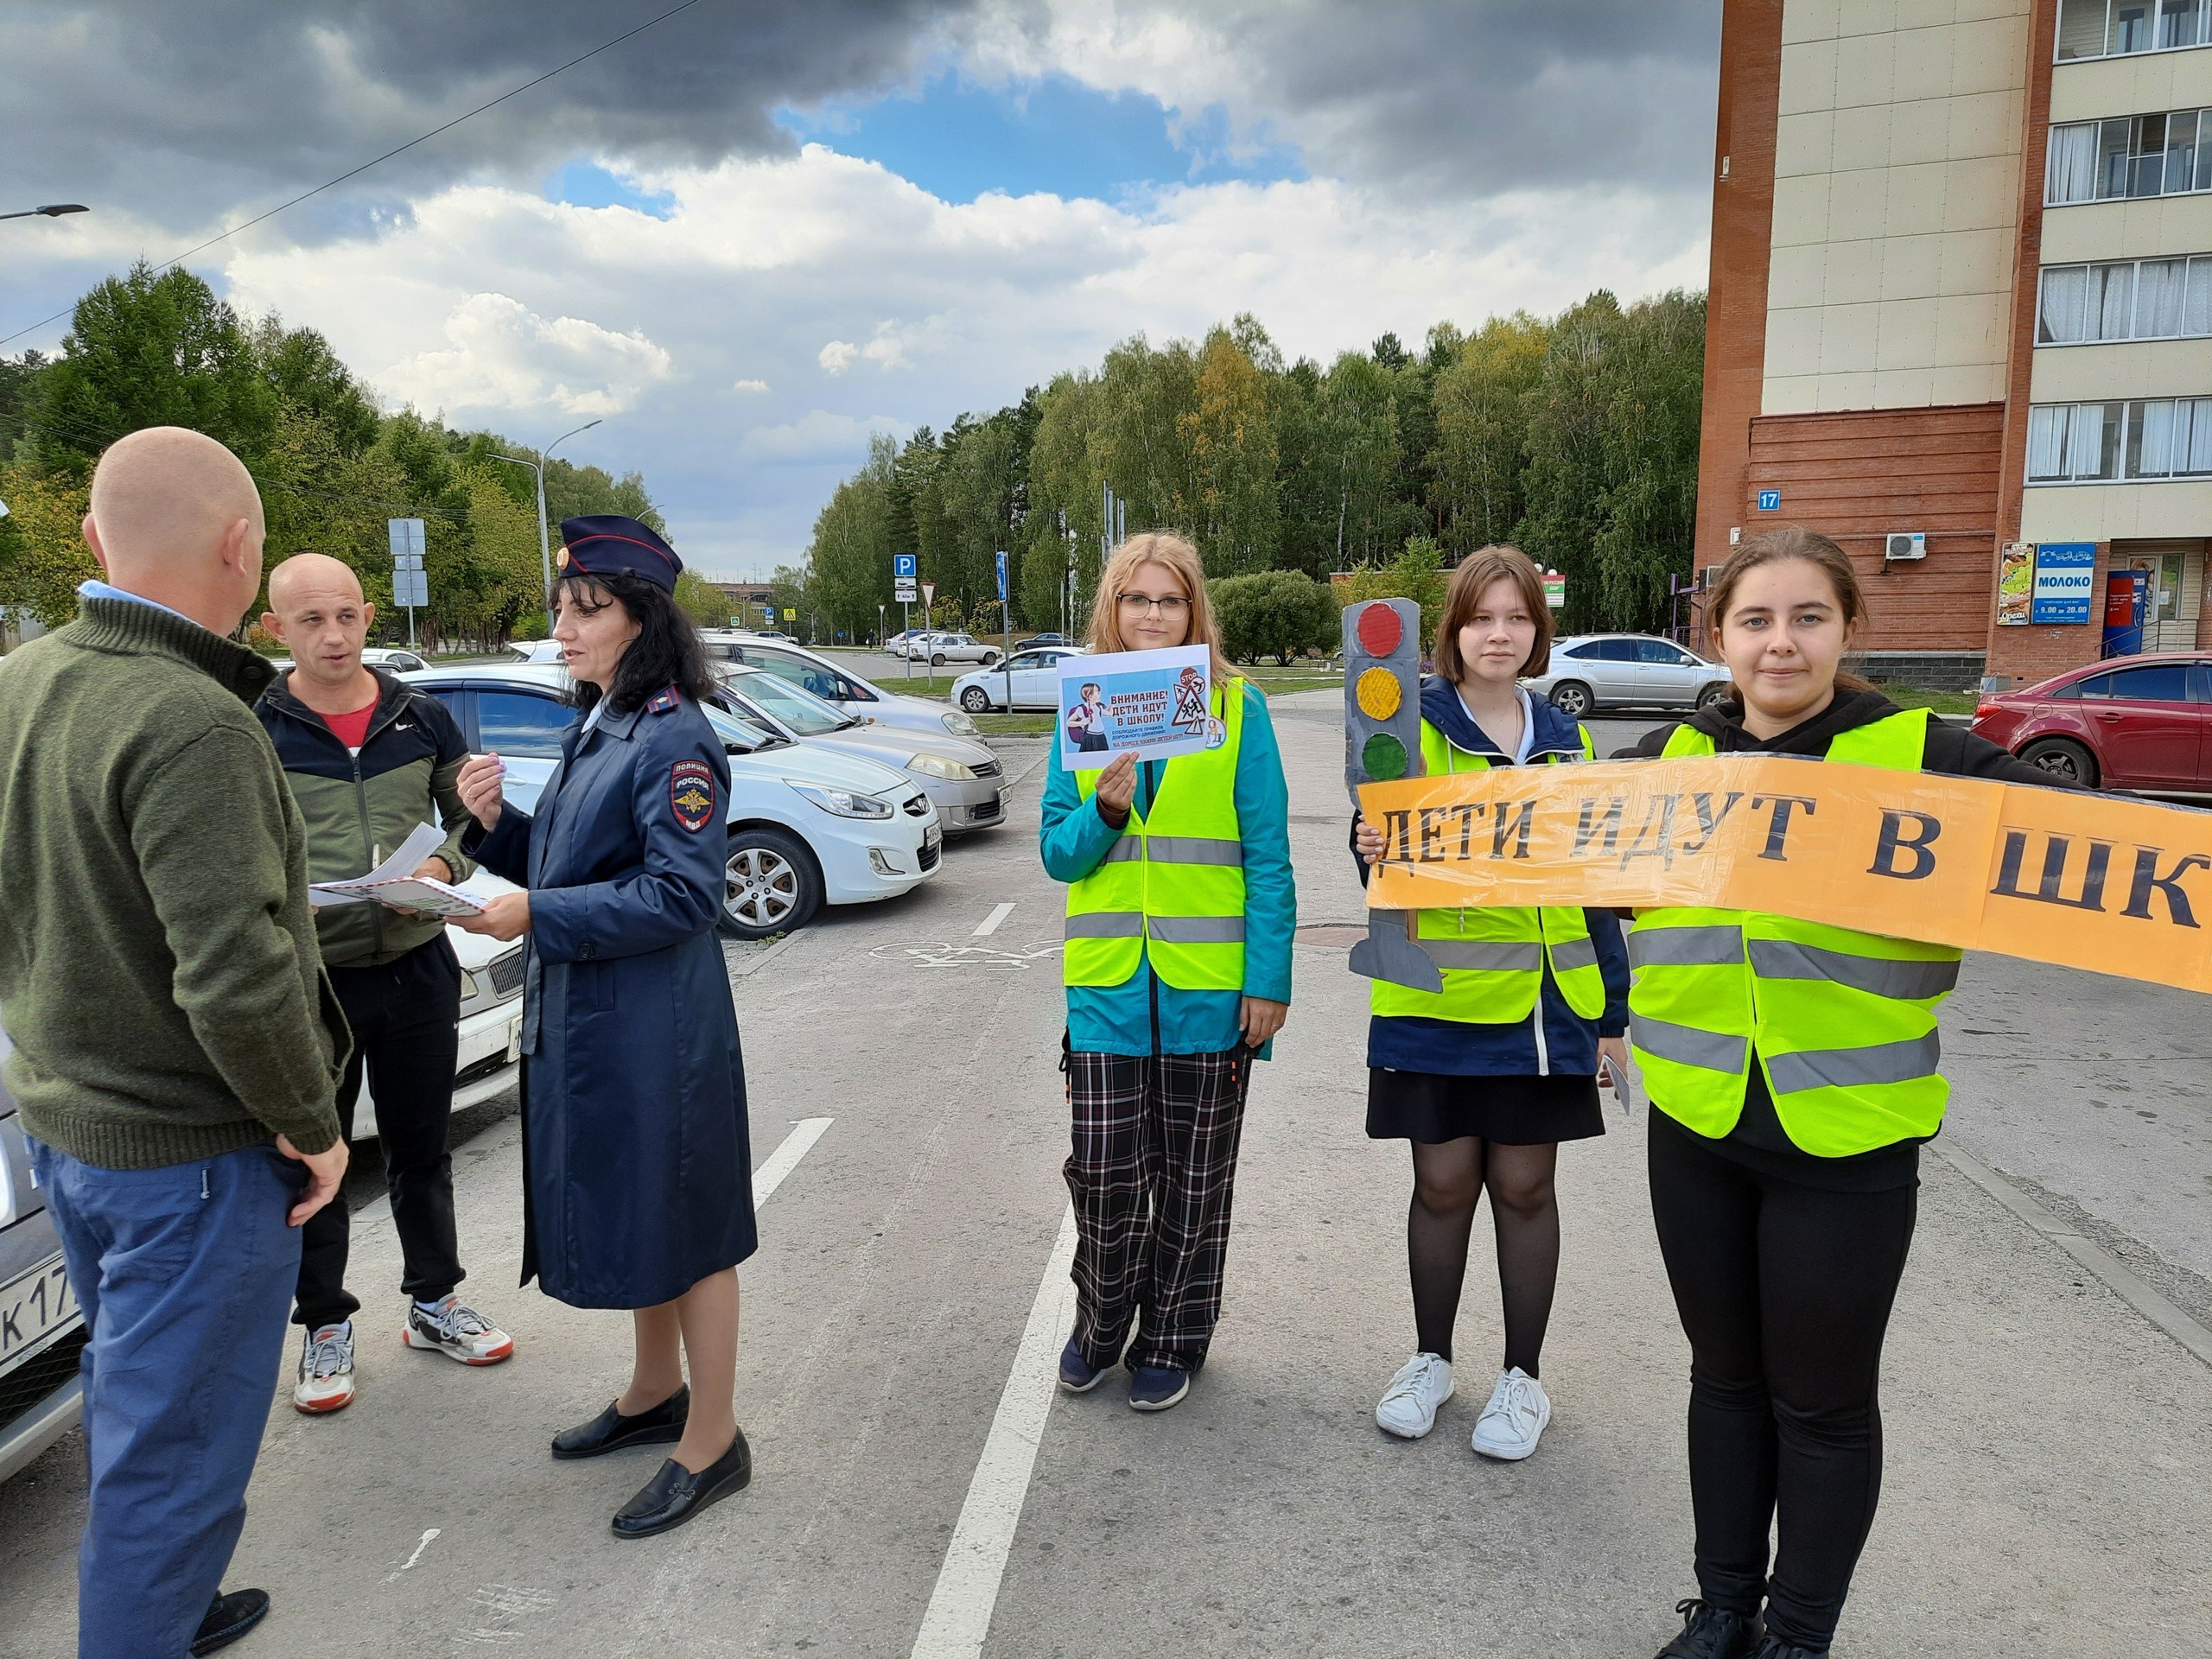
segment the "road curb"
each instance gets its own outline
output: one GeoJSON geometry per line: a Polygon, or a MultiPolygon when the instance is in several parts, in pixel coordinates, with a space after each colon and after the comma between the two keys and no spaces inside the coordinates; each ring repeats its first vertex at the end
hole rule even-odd
{"type": "Polygon", "coordinates": [[[2037,1233],[2059,1247],[2119,1296],[2205,1363],[2212,1366],[2212,1332],[2158,1293],[2120,1261],[2019,1190],[1988,1166],[1955,1147],[1930,1148],[1935,1154],[2005,1207],[2037,1233]]]}

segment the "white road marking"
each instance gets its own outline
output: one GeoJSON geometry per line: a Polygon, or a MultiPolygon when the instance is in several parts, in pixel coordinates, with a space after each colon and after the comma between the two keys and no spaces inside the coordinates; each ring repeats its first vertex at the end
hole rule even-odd
{"type": "Polygon", "coordinates": [[[1016,907],[1014,901],[1005,901],[997,905],[983,922],[975,929],[971,937],[984,937],[994,933],[1012,913],[1016,907]]]}
{"type": "Polygon", "coordinates": [[[823,1116],[798,1120],[791,1132],[753,1176],[753,1201],[755,1207],[761,1206],[832,1123],[833,1118],[823,1116]]]}
{"type": "Polygon", "coordinates": [[[430,1542],[441,1535],[441,1529],[432,1528],[424,1530],[416,1548],[404,1564],[386,1577],[387,1583],[396,1580],[401,1573],[411,1568],[417,1562],[430,1542]]]}
{"type": "Polygon", "coordinates": [[[1071,1205],[1064,1217],[916,1642],[911,1659],[978,1659],[984,1644],[1056,1387],[1058,1358],[1071,1328],[1076,1299],[1070,1273],[1077,1240],[1076,1220],[1071,1205]]]}

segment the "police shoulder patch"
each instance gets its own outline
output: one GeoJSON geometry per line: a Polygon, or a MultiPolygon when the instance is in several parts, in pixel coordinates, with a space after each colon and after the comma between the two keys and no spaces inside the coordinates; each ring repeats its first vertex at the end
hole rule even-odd
{"type": "Polygon", "coordinates": [[[674,685],[663,690],[648,701],[645,706],[647,712],[658,714],[668,712],[679,706],[680,697],[674,685]]]}
{"type": "Polygon", "coordinates": [[[671,768],[670,791],[672,810],[677,823],[687,831],[696,833],[712,820],[715,804],[714,772],[703,760],[687,759],[675,762],[671,768]]]}

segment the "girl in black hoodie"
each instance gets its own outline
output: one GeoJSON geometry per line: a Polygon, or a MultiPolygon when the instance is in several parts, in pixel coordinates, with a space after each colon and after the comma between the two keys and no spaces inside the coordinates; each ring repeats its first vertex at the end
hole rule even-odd
{"type": "MultiPolygon", "coordinates": [[[[1876,1507],[1881,1464],[1877,1384],[1883,1337],[1915,1225],[1919,1145],[1940,1125],[1942,1092],[1932,1033],[1889,1047],[1925,1057],[1923,1075],[1907,1080],[1928,1131],[1839,1156],[1813,1154],[1794,1141],[1775,1102],[1776,1057],[1757,1052],[1761,1031],[1778,1048],[1781,997],[1761,1007],[1742,1054],[1741,1107],[1715,1114],[1715,1094],[1736,1086],[1663,1051],[1711,1056],[1729,1018],[1684,1030],[1681,976],[1740,965],[1752,1001],[1762,970],[1816,980],[1830,1013],[1786,1046],[1810,1050],[1852,1039],[1851,1001],[1885,969],[1900,969],[1880,992],[1907,1029],[1948,992],[1956,963],[1851,952],[1843,930],[1826,930],[1824,949],[1790,941],[1789,918],[1712,912],[1644,916],[1630,936],[1632,1034],[1650,1094],[1649,1177],[1662,1252],[1693,1356],[1688,1438],[1700,1597],[1679,1605],[1687,1624],[1658,1659],[1816,1659],[1827,1652],[1876,1507]],[[1767,1540],[1780,1522],[1770,1578],[1767,1540]]],[[[1840,739],[1856,760],[1879,753],[1929,772],[2047,786],[2056,780],[1974,734],[1904,710],[1838,668],[1866,607],[1849,558],[1828,538],[1793,526],[1747,541],[1719,570],[1706,610],[1735,696],[1681,724],[1656,730],[1622,758],[1721,753],[1827,757],[1840,739]]],[[[1789,1106],[1800,1135],[1824,1109],[1852,1113],[1847,1088],[1812,1087],[1789,1106]]],[[[1834,1056],[1845,1065],[1874,1050],[1844,1048],[1834,1056]]],[[[1868,1075],[1869,1095],[1897,1080],[1868,1075]]]]}

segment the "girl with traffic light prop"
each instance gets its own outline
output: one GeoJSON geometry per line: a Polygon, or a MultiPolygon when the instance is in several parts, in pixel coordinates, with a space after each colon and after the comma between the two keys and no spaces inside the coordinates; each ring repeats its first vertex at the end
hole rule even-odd
{"type": "MultiPolygon", "coordinates": [[[[1415,988],[1402,975],[1376,976],[1370,989],[1369,1136],[1411,1141],[1414,1178],[1407,1230],[1418,1350],[1392,1378],[1375,1413],[1380,1428],[1406,1440],[1425,1436],[1452,1391],[1452,1339],[1476,1207],[1485,1189],[1491,1199],[1505,1325],[1503,1370],[1471,1434],[1476,1452],[1507,1460],[1533,1453],[1551,1414],[1538,1365],[1557,1277],[1560,1232],[1554,1183],[1559,1141],[1603,1134],[1595,1074],[1601,1057],[1624,1079],[1627,964],[1618,922],[1610,910],[1505,906],[1421,909],[1411,944],[1427,958],[1440,989],[1415,988]]],[[[1544,669],[1553,633],[1539,571],[1518,549],[1491,546],[1465,558],[1452,575],[1434,647],[1439,675],[1419,691],[1419,770],[1429,777],[1586,760],[1591,752],[1587,732],[1517,684],[1544,669]]],[[[1367,669],[1347,690],[1364,715],[1386,714],[1391,690],[1367,669]]],[[[1383,853],[1383,836],[1363,818],[1355,824],[1355,846],[1368,865],[1383,853]]]]}
{"type": "Polygon", "coordinates": [[[1094,770],[1067,770],[1056,743],[1042,809],[1039,849],[1048,874],[1069,885],[1063,969],[1069,1011],[1064,1058],[1072,1120],[1072,1151],[1065,1168],[1078,1227],[1076,1325],[1058,1369],[1063,1389],[1087,1392],[1117,1363],[1130,1368],[1129,1404],[1142,1411],[1178,1404],[1205,1358],[1219,1314],[1240,1128],[1252,1070],[1287,1014],[1295,916],[1286,784],[1264,698],[1223,657],[1196,550],[1174,535],[1132,536],[1109,558],[1096,589],[1089,647],[1103,654],[1204,644],[1211,649],[1210,709],[1221,741],[1205,752],[1141,762],[1128,750],[1094,770]]]}
{"type": "MultiPolygon", "coordinates": [[[[1813,1659],[1827,1652],[1876,1507],[1881,1461],[1877,1384],[1882,1344],[1916,1220],[1918,1146],[1940,1128],[1948,1087],[1939,1070],[1936,1008],[1955,982],[1960,951],[1767,912],[1667,906],[1641,912],[1630,936],[1632,1044],[1649,1096],[1649,1174],[1661,1249],[1693,1357],[1688,1436],[1699,1593],[1660,1659],[1813,1659]],[[1770,1574],[1768,1538],[1779,1522],[1770,1574]]],[[[1829,538],[1793,527],[1752,538],[1723,564],[1709,591],[1705,616],[1733,682],[1734,698],[1645,739],[1644,755],[1781,754],[2036,785],[2054,781],[1983,740],[1896,706],[1838,668],[1866,607],[1851,562],[1829,538]]]]}

